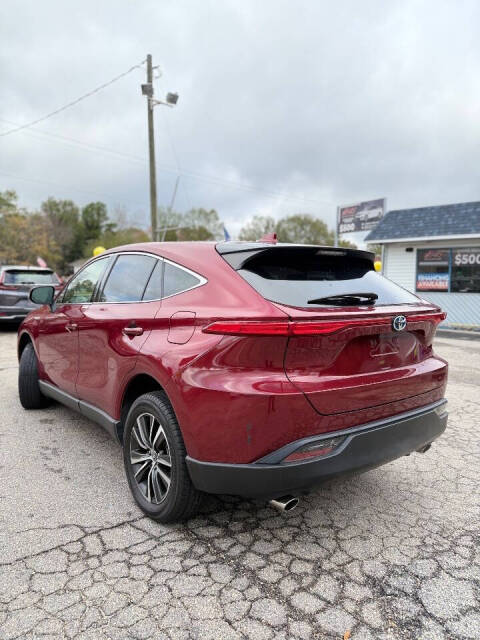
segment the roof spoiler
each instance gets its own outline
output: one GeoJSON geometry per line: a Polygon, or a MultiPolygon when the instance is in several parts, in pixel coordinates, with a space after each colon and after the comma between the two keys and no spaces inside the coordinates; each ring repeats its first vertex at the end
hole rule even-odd
{"type": "Polygon", "coordinates": [[[373,266],[375,254],[371,252],[362,250],[339,247],[316,245],[308,245],[284,243],[273,244],[263,240],[258,242],[221,242],[216,245],[216,249],[219,254],[225,257],[231,266],[236,270],[242,269],[248,263],[250,259],[262,253],[279,252],[310,252],[320,256],[334,256],[365,260],[372,263],[373,266]]]}

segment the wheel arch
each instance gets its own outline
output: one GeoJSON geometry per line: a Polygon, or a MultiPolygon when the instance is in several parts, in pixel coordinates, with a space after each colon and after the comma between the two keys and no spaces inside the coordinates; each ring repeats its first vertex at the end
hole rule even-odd
{"type": "Polygon", "coordinates": [[[17,352],[18,360],[20,360],[22,354],[26,346],[31,343],[36,352],[34,341],[31,335],[25,330],[21,334],[18,339],[17,346],[17,352]]]}
{"type": "Polygon", "coordinates": [[[132,405],[137,398],[146,393],[154,391],[160,391],[164,393],[171,406],[171,402],[165,389],[156,378],[146,373],[138,373],[129,380],[123,391],[120,410],[120,419],[116,426],[117,438],[121,444],[123,441],[124,426],[129,411],[132,405]]]}

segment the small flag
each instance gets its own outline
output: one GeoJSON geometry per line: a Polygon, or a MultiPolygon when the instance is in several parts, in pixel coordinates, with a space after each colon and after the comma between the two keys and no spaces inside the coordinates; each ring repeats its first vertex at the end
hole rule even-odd
{"type": "Polygon", "coordinates": [[[225,226],[223,226],[224,237],[225,241],[230,241],[231,239],[231,237],[227,230],[225,226]]]}
{"type": "Polygon", "coordinates": [[[47,265],[46,261],[42,258],[38,256],[37,257],[37,262],[38,266],[43,268],[47,267],[47,265]]]}

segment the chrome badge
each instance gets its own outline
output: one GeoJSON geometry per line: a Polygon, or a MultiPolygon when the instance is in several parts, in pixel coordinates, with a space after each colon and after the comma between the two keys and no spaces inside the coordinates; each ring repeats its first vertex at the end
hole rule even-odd
{"type": "Polygon", "coordinates": [[[392,326],[393,330],[398,331],[396,332],[402,331],[406,328],[407,324],[407,320],[405,316],[401,315],[394,317],[392,321],[392,326]]]}

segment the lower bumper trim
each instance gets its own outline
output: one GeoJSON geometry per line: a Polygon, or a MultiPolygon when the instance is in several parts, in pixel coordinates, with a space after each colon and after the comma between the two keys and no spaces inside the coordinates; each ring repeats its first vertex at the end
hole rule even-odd
{"type": "MultiPolygon", "coordinates": [[[[346,435],[345,442],[333,453],[322,458],[296,463],[284,463],[268,464],[258,462],[246,464],[228,464],[200,461],[187,456],[186,461],[193,484],[198,489],[208,493],[232,495],[240,495],[245,497],[270,499],[287,494],[295,494],[309,489],[333,477],[354,472],[363,472],[394,460],[417,450],[432,442],[442,434],[446,427],[448,414],[444,409],[447,402],[438,402],[418,410],[367,425],[357,430],[321,434],[327,437],[346,435]]],[[[274,458],[274,454],[269,454],[268,458],[274,458]]]]}
{"type": "Polygon", "coordinates": [[[5,321],[23,319],[27,316],[29,312],[24,312],[26,313],[19,313],[8,315],[4,314],[0,314],[0,321],[5,320],[5,321]]]}

